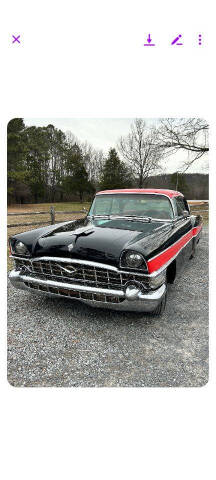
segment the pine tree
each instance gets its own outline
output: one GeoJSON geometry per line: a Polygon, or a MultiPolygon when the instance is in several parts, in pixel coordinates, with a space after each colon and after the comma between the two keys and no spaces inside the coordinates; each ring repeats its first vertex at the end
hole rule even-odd
{"type": "Polygon", "coordinates": [[[46,188],[48,182],[47,177],[47,173],[49,160],[48,145],[46,128],[42,127],[37,127],[34,126],[26,128],[26,144],[28,152],[26,158],[26,177],[29,187],[34,198],[34,202],[37,203],[40,198],[44,198],[46,188]]]}
{"type": "Polygon", "coordinates": [[[109,154],[107,159],[102,170],[100,182],[100,189],[127,188],[131,186],[131,173],[129,169],[124,162],[120,160],[116,151],[114,148],[109,150],[109,154]]]}
{"type": "Polygon", "coordinates": [[[26,185],[26,173],[25,162],[27,150],[26,146],[25,137],[25,126],[24,122],[22,118],[15,118],[8,122],[7,133],[7,142],[8,176],[8,195],[10,199],[15,197],[16,203],[22,201],[23,196],[26,185]]]}
{"type": "Polygon", "coordinates": [[[88,174],[85,167],[81,148],[76,144],[72,145],[74,146],[69,146],[65,163],[65,176],[63,182],[63,189],[68,193],[74,193],[78,194],[81,202],[83,202],[84,193],[89,193],[93,194],[95,190],[92,184],[88,179],[88,174]]]}

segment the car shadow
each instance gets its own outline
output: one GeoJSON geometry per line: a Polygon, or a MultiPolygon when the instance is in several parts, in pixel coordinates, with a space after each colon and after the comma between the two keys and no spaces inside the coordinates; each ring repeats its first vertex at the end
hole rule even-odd
{"type": "MultiPolygon", "coordinates": [[[[127,325],[135,324],[140,325],[141,323],[147,325],[154,324],[164,316],[162,315],[159,317],[151,313],[144,312],[128,311],[124,312],[106,309],[107,308],[89,306],[77,300],[72,300],[65,298],[61,298],[43,297],[43,305],[46,310],[46,315],[51,316],[61,316],[66,322],[71,323],[74,319],[82,321],[88,319],[89,324],[98,323],[103,323],[103,326],[108,325],[127,325]]],[[[31,297],[32,301],[36,298],[33,294],[31,297]]],[[[38,309],[38,302],[37,307],[38,309]]]]}

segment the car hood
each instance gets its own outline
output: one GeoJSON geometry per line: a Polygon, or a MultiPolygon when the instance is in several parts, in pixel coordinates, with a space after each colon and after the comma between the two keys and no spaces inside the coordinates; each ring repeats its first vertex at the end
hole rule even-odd
{"type": "Polygon", "coordinates": [[[48,256],[77,258],[106,263],[113,265],[118,265],[120,256],[123,250],[134,250],[143,254],[147,259],[161,244],[161,242],[165,241],[170,230],[172,228],[170,224],[156,221],[149,222],[131,221],[119,219],[111,220],[90,220],[84,219],[43,228],[17,235],[15,238],[25,243],[33,256],[48,256]]]}

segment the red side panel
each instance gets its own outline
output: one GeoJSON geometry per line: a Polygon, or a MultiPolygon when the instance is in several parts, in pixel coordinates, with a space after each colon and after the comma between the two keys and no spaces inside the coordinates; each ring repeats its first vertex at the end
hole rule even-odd
{"type": "Polygon", "coordinates": [[[194,237],[201,231],[202,227],[202,225],[195,227],[192,229],[180,239],[173,245],[168,248],[164,251],[148,261],[147,264],[149,273],[153,273],[155,271],[159,269],[171,259],[194,237]]]}

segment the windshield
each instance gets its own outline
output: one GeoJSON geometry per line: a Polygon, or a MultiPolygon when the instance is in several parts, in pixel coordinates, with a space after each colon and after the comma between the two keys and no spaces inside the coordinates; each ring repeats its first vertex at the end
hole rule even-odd
{"type": "Polygon", "coordinates": [[[159,219],[171,220],[173,217],[173,212],[171,203],[168,197],[162,195],[148,194],[103,194],[96,196],[90,209],[89,216],[106,215],[132,216],[143,217],[149,217],[159,219]]]}

